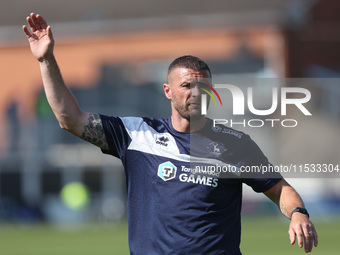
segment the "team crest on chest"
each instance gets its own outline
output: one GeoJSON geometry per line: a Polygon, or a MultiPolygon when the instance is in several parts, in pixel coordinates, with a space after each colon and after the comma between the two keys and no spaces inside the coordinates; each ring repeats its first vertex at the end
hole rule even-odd
{"type": "Polygon", "coordinates": [[[211,142],[207,147],[207,149],[211,152],[209,153],[217,157],[219,156],[227,150],[223,145],[217,142],[211,142]]]}

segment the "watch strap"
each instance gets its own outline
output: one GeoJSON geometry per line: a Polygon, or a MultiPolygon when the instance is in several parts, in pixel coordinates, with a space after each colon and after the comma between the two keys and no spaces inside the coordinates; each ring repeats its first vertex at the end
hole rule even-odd
{"type": "Polygon", "coordinates": [[[298,207],[294,209],[291,213],[291,218],[292,216],[295,212],[297,212],[307,215],[309,219],[309,214],[306,208],[298,207]]]}

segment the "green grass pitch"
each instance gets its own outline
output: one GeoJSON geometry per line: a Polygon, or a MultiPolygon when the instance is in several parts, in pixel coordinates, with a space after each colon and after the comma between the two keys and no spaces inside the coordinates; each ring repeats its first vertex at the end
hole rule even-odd
{"type": "MultiPolygon", "coordinates": [[[[0,224],[0,255],[7,255],[91,255],[96,254],[105,255],[128,254],[127,229],[126,223],[114,224],[90,224],[82,227],[64,228],[58,228],[47,225],[14,225],[0,224]]],[[[244,255],[263,255],[267,254],[284,255],[304,254],[304,251],[296,245],[290,245],[288,235],[288,227],[289,221],[281,218],[269,217],[271,218],[244,218],[242,225],[242,237],[241,250],[244,255]]],[[[312,254],[332,255],[339,254],[337,242],[340,235],[340,220],[331,220],[327,221],[314,221],[319,235],[319,247],[313,249],[312,254]]]]}

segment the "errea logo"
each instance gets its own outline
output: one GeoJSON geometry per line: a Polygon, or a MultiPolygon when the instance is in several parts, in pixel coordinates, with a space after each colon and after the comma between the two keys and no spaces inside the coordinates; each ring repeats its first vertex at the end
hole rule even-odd
{"type": "Polygon", "coordinates": [[[167,181],[175,178],[176,176],[177,167],[174,165],[169,161],[164,163],[163,163],[159,165],[158,169],[158,173],[157,174],[163,181],[167,181]]]}
{"type": "Polygon", "coordinates": [[[168,146],[169,138],[167,136],[163,135],[164,136],[157,137],[156,141],[156,145],[157,144],[167,147],[168,146]]]}

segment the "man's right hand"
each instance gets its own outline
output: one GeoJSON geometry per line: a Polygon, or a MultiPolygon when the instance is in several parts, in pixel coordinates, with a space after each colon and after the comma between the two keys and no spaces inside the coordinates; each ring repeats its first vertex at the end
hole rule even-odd
{"type": "Polygon", "coordinates": [[[44,19],[38,14],[31,13],[26,19],[29,26],[31,30],[31,33],[26,25],[23,26],[23,30],[25,33],[28,39],[32,53],[36,59],[40,62],[49,57],[53,55],[54,40],[52,34],[50,25],[49,27],[44,19]]]}

